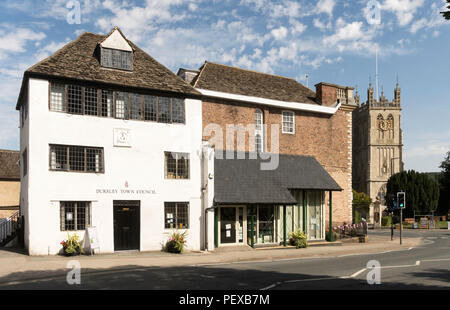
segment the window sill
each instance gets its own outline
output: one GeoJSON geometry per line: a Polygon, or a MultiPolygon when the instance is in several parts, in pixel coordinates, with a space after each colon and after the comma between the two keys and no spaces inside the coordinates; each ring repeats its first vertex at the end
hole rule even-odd
{"type": "Polygon", "coordinates": [[[106,174],[103,172],[90,172],[84,171],[68,170],[64,170],[60,169],[62,170],[56,169],[49,169],[50,172],[63,172],[74,173],[91,174],[97,175],[106,174]]]}

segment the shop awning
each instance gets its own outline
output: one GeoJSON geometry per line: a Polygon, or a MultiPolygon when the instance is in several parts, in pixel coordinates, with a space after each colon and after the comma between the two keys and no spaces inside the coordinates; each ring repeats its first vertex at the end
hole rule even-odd
{"type": "Polygon", "coordinates": [[[319,163],[314,157],[308,156],[286,155],[279,154],[279,166],[274,170],[261,170],[261,163],[269,161],[260,158],[256,159],[249,159],[249,153],[245,153],[245,159],[237,159],[236,153],[234,153],[234,159],[230,159],[224,154],[223,159],[218,158],[217,153],[222,151],[216,151],[216,156],[214,164],[214,201],[219,204],[296,204],[297,202],[290,192],[291,189],[310,190],[342,191],[342,189],[337,183],[319,163]]]}

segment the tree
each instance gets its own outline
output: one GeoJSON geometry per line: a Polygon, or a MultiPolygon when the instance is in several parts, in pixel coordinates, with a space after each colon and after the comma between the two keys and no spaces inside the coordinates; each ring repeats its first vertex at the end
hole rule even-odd
{"type": "Polygon", "coordinates": [[[369,207],[372,201],[370,197],[366,194],[364,193],[360,193],[353,190],[353,202],[352,200],[353,208],[353,222],[355,223],[359,223],[363,220],[361,219],[364,218],[367,220],[370,215],[369,212],[369,207]]]}
{"type": "Polygon", "coordinates": [[[448,3],[447,9],[449,9],[449,11],[441,12],[443,15],[445,19],[450,20],[450,0],[447,0],[447,5],[448,3]]]}
{"type": "Polygon", "coordinates": [[[406,207],[404,210],[405,217],[411,217],[414,215],[414,211],[420,214],[428,214],[437,209],[439,198],[439,184],[434,180],[424,173],[419,173],[413,170],[405,171],[392,175],[389,179],[387,185],[387,191],[386,200],[389,207],[393,207],[393,201],[396,200],[396,196],[397,192],[405,191],[406,195],[406,207]]]}
{"type": "Polygon", "coordinates": [[[440,214],[447,215],[450,210],[450,151],[446,153],[446,158],[441,163],[440,167],[442,170],[441,174],[439,178],[440,188],[440,192],[439,207],[438,209],[440,214]]]}
{"type": "Polygon", "coordinates": [[[353,204],[356,205],[370,205],[370,204],[372,201],[370,197],[367,194],[363,193],[355,192],[357,191],[353,190],[353,204]]]}

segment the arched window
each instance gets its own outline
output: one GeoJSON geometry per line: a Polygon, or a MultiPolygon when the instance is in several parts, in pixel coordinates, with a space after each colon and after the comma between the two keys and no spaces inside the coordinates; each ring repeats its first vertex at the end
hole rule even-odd
{"type": "Polygon", "coordinates": [[[264,151],[264,147],[263,140],[264,142],[263,136],[264,138],[263,123],[263,114],[262,110],[256,108],[255,113],[255,151],[258,153],[264,151]]]}
{"type": "Polygon", "coordinates": [[[393,114],[389,114],[387,119],[386,122],[386,130],[390,131],[389,132],[389,138],[392,139],[394,138],[394,119],[392,115],[393,114]]]}
{"type": "Polygon", "coordinates": [[[261,153],[262,151],[262,141],[261,136],[260,134],[256,134],[255,139],[255,152],[257,153],[261,153]]]}
{"type": "Polygon", "coordinates": [[[384,119],[382,115],[380,113],[377,117],[377,120],[376,124],[378,131],[378,137],[381,139],[385,138],[384,137],[384,132],[386,129],[386,124],[384,119]]]}

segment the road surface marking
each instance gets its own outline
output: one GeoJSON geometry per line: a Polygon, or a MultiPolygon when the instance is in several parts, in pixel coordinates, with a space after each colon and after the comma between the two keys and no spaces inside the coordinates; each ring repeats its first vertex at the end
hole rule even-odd
{"type": "Polygon", "coordinates": [[[349,276],[351,277],[349,278],[353,278],[364,272],[367,268],[364,268],[356,272],[349,276]]]}
{"type": "Polygon", "coordinates": [[[416,262],[416,266],[419,266],[420,264],[420,260],[417,260],[416,262]]]}
{"type": "Polygon", "coordinates": [[[450,261],[450,257],[449,259],[435,259],[421,260],[424,262],[430,262],[445,261],[450,261]]]}
{"type": "Polygon", "coordinates": [[[280,285],[290,283],[304,282],[315,281],[330,280],[333,278],[328,277],[326,278],[320,278],[306,279],[288,280],[280,282],[277,282],[266,287],[259,289],[262,290],[268,290],[280,285]]]}

